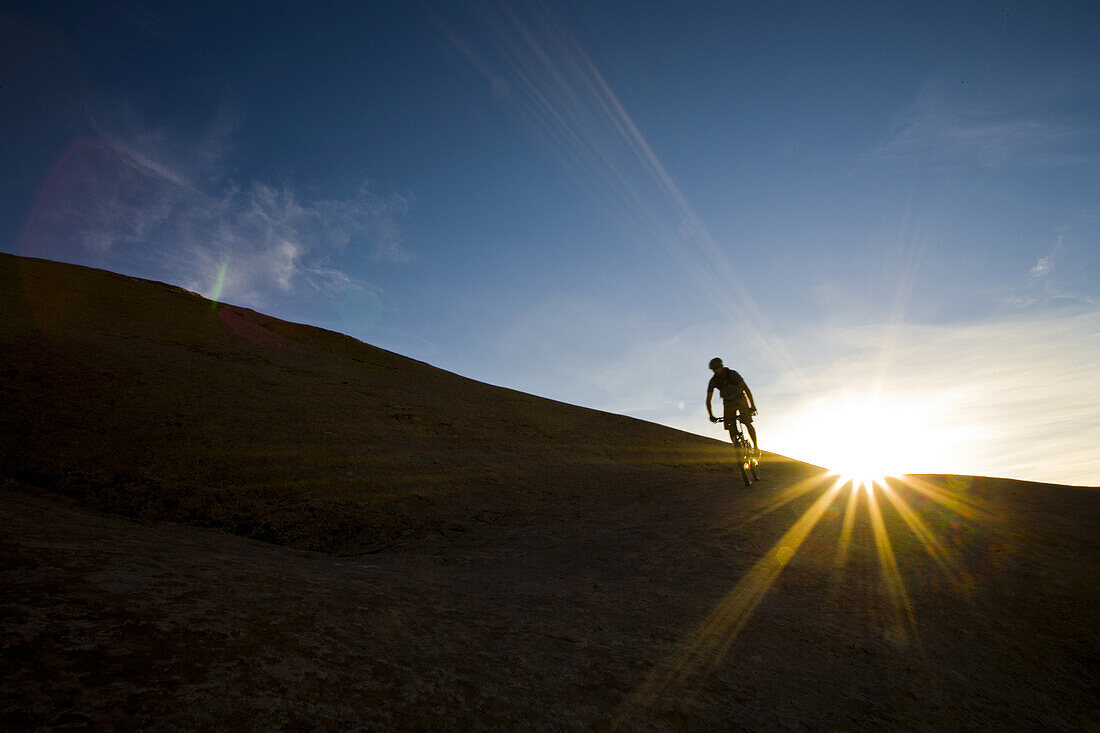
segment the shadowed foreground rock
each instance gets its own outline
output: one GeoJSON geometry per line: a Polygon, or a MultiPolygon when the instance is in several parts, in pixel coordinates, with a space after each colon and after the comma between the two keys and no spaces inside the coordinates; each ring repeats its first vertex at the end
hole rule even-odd
{"type": "Polygon", "coordinates": [[[209,302],[177,288],[71,266],[0,255],[0,376],[5,405],[0,444],[0,578],[3,582],[0,720],[5,729],[74,728],[378,729],[382,728],[641,729],[1087,729],[1097,727],[1097,490],[965,477],[910,477],[869,492],[836,486],[820,469],[769,454],[763,481],[746,491],[728,464],[726,445],[696,436],[477,383],[336,334],[209,302]]]}

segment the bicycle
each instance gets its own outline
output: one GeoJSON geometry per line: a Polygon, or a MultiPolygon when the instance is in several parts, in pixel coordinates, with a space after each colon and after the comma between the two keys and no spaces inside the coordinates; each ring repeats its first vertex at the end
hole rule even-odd
{"type": "Polygon", "coordinates": [[[723,422],[725,429],[729,431],[731,440],[736,449],[740,471],[746,486],[750,485],[755,480],[759,480],[759,459],[756,453],[756,449],[744,434],[741,421],[737,417],[737,412],[728,418],[724,416],[710,418],[713,423],[723,422]]]}

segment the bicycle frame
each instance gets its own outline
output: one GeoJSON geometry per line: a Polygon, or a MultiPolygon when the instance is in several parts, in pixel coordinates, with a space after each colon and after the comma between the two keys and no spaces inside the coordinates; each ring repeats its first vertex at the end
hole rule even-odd
{"type": "Polygon", "coordinates": [[[728,417],[724,416],[721,419],[723,426],[730,434],[731,440],[737,451],[737,456],[740,470],[746,486],[750,485],[753,480],[759,479],[758,466],[759,462],[755,455],[755,448],[746,437],[743,429],[743,425],[736,414],[728,417]]]}

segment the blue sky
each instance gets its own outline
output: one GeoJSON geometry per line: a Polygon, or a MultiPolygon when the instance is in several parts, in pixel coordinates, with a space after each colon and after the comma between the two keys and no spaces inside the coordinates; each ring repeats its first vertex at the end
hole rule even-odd
{"type": "Polygon", "coordinates": [[[4,147],[0,155],[0,246],[6,251],[89,265],[164,281],[287,319],[321,325],[476,379],[719,437],[703,410],[708,358],[718,354],[745,376],[757,397],[762,447],[826,465],[863,444],[898,471],[947,471],[1100,485],[1100,80],[1100,8],[1089,2],[918,3],[680,2],[4,3],[0,8],[4,147]]]}

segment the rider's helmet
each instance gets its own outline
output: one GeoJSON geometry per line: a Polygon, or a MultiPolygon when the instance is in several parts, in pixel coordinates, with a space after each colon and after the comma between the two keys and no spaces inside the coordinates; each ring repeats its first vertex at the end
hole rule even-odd
{"type": "Polygon", "coordinates": [[[720,357],[715,357],[711,359],[708,365],[708,368],[713,369],[720,368],[724,365],[720,357]]]}

